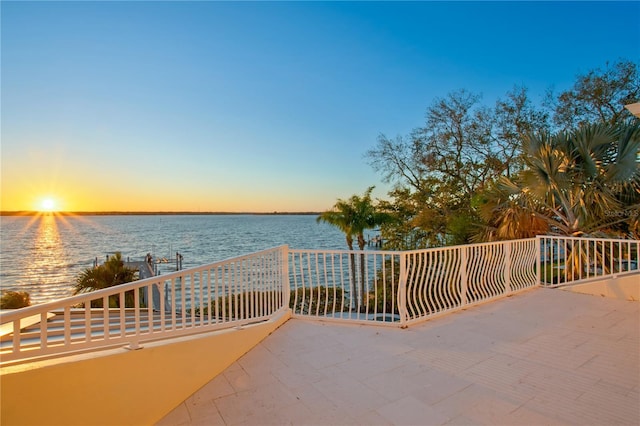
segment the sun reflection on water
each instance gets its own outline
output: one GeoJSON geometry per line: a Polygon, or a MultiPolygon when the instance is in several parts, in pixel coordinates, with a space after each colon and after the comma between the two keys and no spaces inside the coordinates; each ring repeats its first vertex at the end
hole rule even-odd
{"type": "Polygon", "coordinates": [[[50,300],[59,297],[59,282],[66,267],[67,261],[59,230],[56,216],[53,214],[44,214],[39,216],[38,224],[38,228],[35,234],[29,251],[30,255],[26,262],[28,264],[27,271],[28,282],[26,283],[27,291],[31,294],[32,300],[46,299],[50,300]],[[47,277],[47,282],[43,281],[41,277],[47,277]]]}
{"type": "Polygon", "coordinates": [[[109,237],[111,232],[109,228],[96,223],[92,219],[66,213],[50,212],[41,212],[37,214],[2,218],[2,243],[0,247],[0,283],[2,290],[24,291],[29,292],[32,304],[48,302],[72,295],[75,279],[82,270],[92,266],[95,255],[105,251],[101,249],[94,250],[96,244],[100,245],[100,240],[96,239],[96,235],[109,237]]]}

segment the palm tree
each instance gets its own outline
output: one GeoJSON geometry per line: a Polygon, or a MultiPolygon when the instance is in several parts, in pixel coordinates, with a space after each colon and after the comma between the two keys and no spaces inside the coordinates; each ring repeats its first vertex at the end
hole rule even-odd
{"type": "MultiPolygon", "coordinates": [[[[345,235],[347,245],[350,251],[354,250],[353,246],[354,236],[357,240],[358,246],[360,251],[364,250],[366,243],[364,236],[364,231],[368,229],[372,229],[391,220],[391,216],[388,214],[379,210],[376,205],[372,202],[371,193],[375,187],[371,186],[366,190],[362,196],[357,195],[353,195],[347,200],[338,199],[332,209],[324,212],[317,217],[317,222],[324,222],[336,227],[342,231],[345,235]]],[[[350,252],[351,266],[351,282],[352,308],[357,301],[359,311],[362,306],[364,293],[365,271],[364,267],[365,263],[365,256],[363,252],[360,253],[360,297],[358,297],[355,288],[356,275],[355,264],[355,254],[350,252]]]]}
{"type": "MultiPolygon", "coordinates": [[[[125,266],[120,252],[117,252],[112,256],[103,264],[93,268],[88,268],[83,271],[77,279],[74,288],[74,294],[80,294],[102,289],[134,281],[136,278],[137,271],[125,266]]],[[[116,296],[112,296],[109,302],[110,306],[119,307],[119,300],[116,296]]],[[[102,300],[94,300],[91,307],[102,307],[102,300]]],[[[133,300],[133,294],[126,294],[126,304],[133,300]]]]}
{"type": "Polygon", "coordinates": [[[534,237],[538,235],[548,234],[549,226],[545,219],[535,212],[535,208],[531,205],[529,198],[524,196],[521,189],[517,184],[505,177],[501,177],[483,196],[478,211],[480,217],[486,224],[471,238],[475,242],[509,240],[534,237]]]}
{"type": "MultiPolygon", "coordinates": [[[[516,232],[524,226],[530,232],[544,231],[552,235],[604,237],[631,237],[638,234],[638,212],[640,208],[640,127],[636,124],[597,124],[584,126],[570,133],[564,132],[553,135],[546,133],[533,134],[525,138],[523,146],[526,157],[526,168],[513,180],[503,178],[498,185],[497,193],[502,194],[486,207],[494,216],[489,226],[495,229],[495,237],[523,237],[516,232]]],[[[566,274],[572,274],[581,263],[579,250],[571,250],[567,255],[566,274]]]]}
{"type": "Polygon", "coordinates": [[[528,154],[528,168],[522,172],[520,180],[522,190],[531,200],[532,204],[541,207],[537,210],[546,220],[552,233],[571,236],[598,236],[624,233],[619,225],[629,219],[627,212],[636,211],[640,206],[640,131],[638,124],[613,126],[600,124],[584,126],[570,134],[562,133],[552,136],[545,134],[531,136],[525,140],[525,150],[528,154]]]}
{"type": "Polygon", "coordinates": [[[517,230],[523,230],[522,222],[527,216],[530,224],[528,231],[544,231],[553,235],[580,236],[629,236],[637,231],[634,227],[638,220],[631,215],[640,208],[640,127],[636,124],[609,125],[598,124],[584,126],[571,133],[564,132],[553,135],[546,133],[532,134],[525,138],[526,168],[513,180],[503,178],[498,183],[492,199],[485,206],[484,218],[492,216],[497,237],[521,237],[517,230]]]}

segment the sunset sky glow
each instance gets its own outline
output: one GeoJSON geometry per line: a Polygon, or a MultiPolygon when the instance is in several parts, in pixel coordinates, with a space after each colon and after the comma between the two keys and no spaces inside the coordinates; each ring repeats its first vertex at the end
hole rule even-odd
{"type": "Polygon", "coordinates": [[[320,211],[330,208],[337,198],[346,198],[375,184],[374,197],[384,197],[388,188],[363,157],[374,146],[379,133],[395,138],[423,124],[425,109],[437,98],[462,88],[481,94],[487,106],[517,85],[525,85],[537,102],[548,88],[566,90],[577,75],[605,65],[606,61],[640,58],[640,2],[327,2],[1,2],[2,51],[1,210],[132,211],[320,211]]]}

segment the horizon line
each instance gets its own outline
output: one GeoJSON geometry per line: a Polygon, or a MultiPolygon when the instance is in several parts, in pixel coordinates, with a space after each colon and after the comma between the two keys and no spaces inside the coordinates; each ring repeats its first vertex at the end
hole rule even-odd
{"type": "Polygon", "coordinates": [[[54,211],[18,210],[16,211],[0,211],[0,216],[34,216],[38,215],[85,216],[96,215],[96,216],[119,215],[318,215],[322,212],[306,211],[297,212],[291,211],[255,212],[248,211],[242,212],[208,211],[209,212],[190,211],[54,211]]]}

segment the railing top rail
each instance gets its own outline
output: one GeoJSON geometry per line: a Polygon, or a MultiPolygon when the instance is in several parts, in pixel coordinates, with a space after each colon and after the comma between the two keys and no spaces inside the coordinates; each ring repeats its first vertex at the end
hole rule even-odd
{"type": "Polygon", "coordinates": [[[570,240],[593,241],[615,242],[626,243],[640,243],[640,240],[620,238],[613,238],[591,237],[577,237],[558,235],[539,235],[535,238],[544,239],[557,239],[570,240]]]}
{"type": "Polygon", "coordinates": [[[333,249],[293,249],[289,248],[287,252],[294,253],[312,253],[316,254],[323,253],[349,254],[351,253],[360,254],[378,254],[393,255],[403,253],[403,251],[389,250],[373,250],[367,249],[363,250],[333,249]]]}
{"type": "Polygon", "coordinates": [[[363,250],[333,249],[293,249],[289,248],[288,251],[294,253],[325,253],[329,252],[334,253],[348,253],[381,254],[404,254],[419,253],[431,251],[456,250],[462,247],[474,247],[518,242],[531,241],[535,241],[535,237],[530,238],[526,238],[514,240],[508,240],[470,244],[450,246],[435,247],[410,250],[371,250],[367,249],[363,250]]]}
{"type": "Polygon", "coordinates": [[[452,250],[463,248],[470,248],[501,244],[515,243],[520,242],[531,242],[536,240],[535,236],[534,238],[527,238],[511,240],[505,240],[479,243],[459,245],[451,246],[435,247],[423,249],[409,250],[403,252],[405,253],[417,253],[433,251],[452,250]]]}

